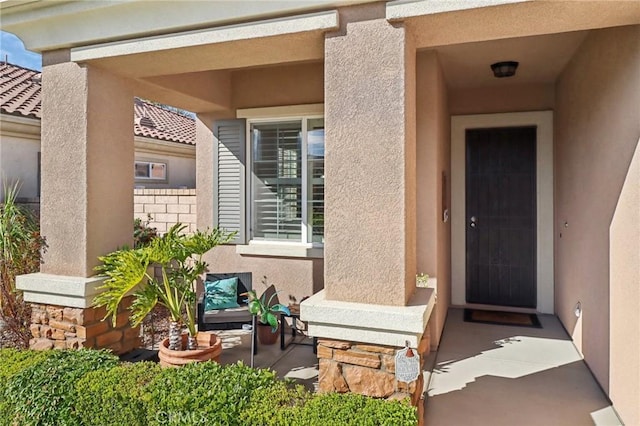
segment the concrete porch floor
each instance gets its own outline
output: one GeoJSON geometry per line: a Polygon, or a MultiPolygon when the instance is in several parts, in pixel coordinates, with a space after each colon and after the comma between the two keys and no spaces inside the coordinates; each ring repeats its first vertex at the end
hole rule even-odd
{"type": "MultiPolygon", "coordinates": [[[[622,424],[616,415],[609,401],[597,383],[557,318],[552,315],[538,315],[543,328],[516,327],[463,322],[463,309],[450,309],[438,352],[432,352],[425,362],[427,390],[425,401],[425,426],[509,425],[530,426],[618,425],[622,424]]],[[[318,386],[318,361],[311,346],[291,345],[281,351],[279,340],[273,345],[259,345],[258,352],[254,359],[254,367],[274,369],[280,378],[291,378],[314,392],[318,386]]],[[[240,339],[237,330],[220,331],[224,348],[220,361],[224,364],[234,363],[240,360],[249,366],[251,353],[249,336],[240,339]]],[[[298,334],[296,342],[311,342],[298,334]]],[[[287,332],[286,341],[290,341],[291,335],[287,332]]]]}
{"type": "Polygon", "coordinates": [[[597,383],[557,318],[551,315],[538,315],[543,328],[528,328],[463,322],[463,309],[450,309],[448,315],[439,349],[436,354],[425,403],[425,424],[431,426],[468,425],[621,425],[607,397],[597,383]]]}
{"type": "MultiPolygon", "coordinates": [[[[254,368],[269,368],[275,371],[279,377],[292,379],[312,391],[316,391],[318,379],[318,359],[311,346],[290,344],[282,351],[280,347],[280,337],[274,345],[263,345],[258,342],[258,352],[254,358],[254,368]]],[[[220,364],[231,364],[241,361],[246,365],[250,365],[251,351],[250,334],[246,334],[243,338],[238,337],[243,333],[239,330],[221,330],[215,332],[223,339],[223,350],[220,360],[220,364]]],[[[310,343],[311,339],[298,334],[295,338],[295,342],[310,343]]],[[[292,337],[288,328],[285,343],[291,342],[292,337]]]]}

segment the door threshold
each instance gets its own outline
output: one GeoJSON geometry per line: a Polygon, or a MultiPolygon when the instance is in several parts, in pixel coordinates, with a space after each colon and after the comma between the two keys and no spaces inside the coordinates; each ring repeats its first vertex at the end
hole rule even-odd
{"type": "Polygon", "coordinates": [[[450,308],[468,309],[489,310],[496,311],[509,312],[520,313],[535,314],[539,314],[541,313],[534,308],[511,307],[509,306],[496,305],[480,304],[469,303],[461,305],[451,305],[450,308]]]}

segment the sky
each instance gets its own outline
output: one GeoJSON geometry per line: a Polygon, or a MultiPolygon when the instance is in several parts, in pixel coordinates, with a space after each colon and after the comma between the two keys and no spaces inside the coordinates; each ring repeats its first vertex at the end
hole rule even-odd
{"type": "Polygon", "coordinates": [[[19,38],[12,34],[4,31],[0,31],[0,59],[3,63],[6,55],[8,58],[8,62],[12,64],[21,66],[30,69],[40,71],[42,67],[41,62],[41,54],[36,53],[25,50],[23,43],[19,38]]]}

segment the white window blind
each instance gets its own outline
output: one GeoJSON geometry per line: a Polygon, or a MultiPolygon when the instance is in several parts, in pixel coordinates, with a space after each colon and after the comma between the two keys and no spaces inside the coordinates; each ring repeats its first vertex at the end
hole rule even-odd
{"type": "Polygon", "coordinates": [[[250,129],[252,148],[252,199],[253,239],[302,241],[302,128],[300,120],[274,123],[252,123],[250,129]]]}

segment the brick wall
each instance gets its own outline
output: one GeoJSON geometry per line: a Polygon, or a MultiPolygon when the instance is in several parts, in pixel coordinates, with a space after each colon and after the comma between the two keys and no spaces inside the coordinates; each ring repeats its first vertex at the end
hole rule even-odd
{"type": "Polygon", "coordinates": [[[154,227],[161,233],[165,232],[173,225],[178,222],[188,226],[187,231],[193,233],[196,229],[196,189],[134,189],[134,217],[139,218],[146,222],[150,214],[151,219],[149,226],[154,227]]]}

